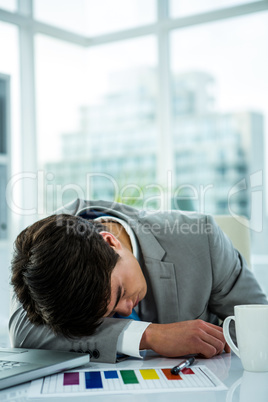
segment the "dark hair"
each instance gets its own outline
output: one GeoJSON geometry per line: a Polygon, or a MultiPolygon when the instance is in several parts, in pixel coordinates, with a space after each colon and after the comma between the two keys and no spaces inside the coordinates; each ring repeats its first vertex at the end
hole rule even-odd
{"type": "Polygon", "coordinates": [[[12,271],[11,283],[18,299],[22,304],[30,321],[35,324],[46,324],[56,333],[60,333],[68,337],[85,336],[93,334],[102,321],[101,319],[106,312],[111,293],[110,284],[112,271],[118,260],[119,256],[108,244],[98,232],[107,229],[99,223],[83,219],[76,216],[62,214],[53,215],[39,221],[28,227],[19,234],[14,245],[14,254],[11,267],[12,271]]]}

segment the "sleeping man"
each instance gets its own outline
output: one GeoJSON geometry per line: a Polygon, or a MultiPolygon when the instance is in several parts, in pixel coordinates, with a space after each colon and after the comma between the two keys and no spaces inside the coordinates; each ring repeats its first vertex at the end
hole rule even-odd
{"type": "Polygon", "coordinates": [[[241,304],[267,304],[267,299],[242,256],[209,215],[172,211],[149,213],[119,203],[102,201],[85,201],[78,199],[56,214],[36,222],[21,232],[16,238],[11,280],[14,291],[11,316],[9,324],[11,340],[14,347],[36,348],[88,352],[92,361],[116,362],[118,354],[139,357],[141,349],[151,349],[164,356],[175,357],[190,354],[199,354],[208,358],[230,350],[224,338],[220,321],[234,313],[234,306],[241,304]]]}

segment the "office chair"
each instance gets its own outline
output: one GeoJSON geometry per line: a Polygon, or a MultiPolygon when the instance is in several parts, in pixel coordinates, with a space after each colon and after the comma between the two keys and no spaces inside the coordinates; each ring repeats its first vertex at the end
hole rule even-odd
{"type": "Polygon", "coordinates": [[[232,242],[234,247],[241,253],[247,262],[249,268],[251,269],[250,239],[249,222],[247,218],[242,216],[236,217],[229,215],[214,215],[213,217],[224,233],[229,237],[232,242]]]}

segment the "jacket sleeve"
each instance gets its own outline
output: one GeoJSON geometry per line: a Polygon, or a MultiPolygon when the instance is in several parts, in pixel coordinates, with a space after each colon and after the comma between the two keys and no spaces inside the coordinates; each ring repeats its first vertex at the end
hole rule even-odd
{"type": "Polygon", "coordinates": [[[116,363],[117,353],[117,341],[120,333],[130,320],[125,319],[105,318],[103,322],[93,336],[72,339],[59,335],[55,335],[49,327],[44,325],[37,326],[32,324],[28,319],[25,310],[13,294],[11,302],[11,313],[9,323],[9,330],[11,343],[12,347],[17,347],[41,349],[59,350],[79,352],[89,353],[92,361],[112,363],[116,363]]]}
{"type": "Polygon", "coordinates": [[[245,304],[268,304],[267,298],[261,288],[253,274],[249,269],[245,260],[241,254],[234,248],[231,241],[221,230],[215,223],[212,217],[208,217],[208,223],[212,229],[208,235],[211,260],[212,278],[212,285],[211,296],[209,302],[210,311],[223,320],[228,316],[234,314],[234,306],[245,304]]]}

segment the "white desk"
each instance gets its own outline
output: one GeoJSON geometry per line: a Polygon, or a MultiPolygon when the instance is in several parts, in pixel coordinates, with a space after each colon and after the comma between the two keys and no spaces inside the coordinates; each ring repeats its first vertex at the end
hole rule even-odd
{"type": "MultiPolygon", "coordinates": [[[[251,373],[244,371],[239,358],[232,354],[223,354],[211,359],[197,359],[196,364],[206,365],[225,385],[229,389],[224,391],[192,391],[168,393],[168,401],[171,402],[197,402],[250,402],[254,401],[263,402],[268,402],[268,373],[251,373]]],[[[127,397],[127,402],[166,402],[167,398],[167,394],[163,393],[125,394],[115,394],[100,396],[90,396],[55,398],[31,399],[27,397],[27,393],[30,383],[25,384],[0,391],[0,398],[1,402],[8,401],[17,402],[36,401],[51,402],[60,401],[75,402],[79,401],[96,402],[125,402],[127,397]]],[[[143,360],[133,359],[128,359],[117,364],[89,363],[90,368],[99,369],[123,368],[136,369],[151,367],[155,368],[175,365],[182,359],[168,359],[159,357],[152,353],[146,352],[143,360]]]]}

